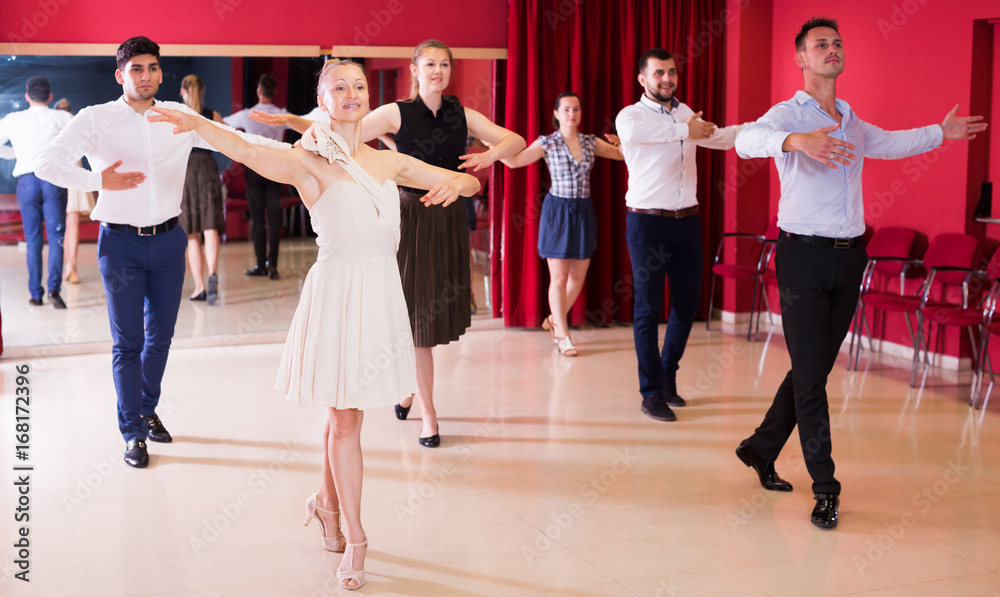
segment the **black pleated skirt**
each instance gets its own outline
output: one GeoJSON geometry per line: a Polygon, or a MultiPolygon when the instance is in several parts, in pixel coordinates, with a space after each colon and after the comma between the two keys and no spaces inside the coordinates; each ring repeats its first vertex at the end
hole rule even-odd
{"type": "Polygon", "coordinates": [[[466,204],[461,198],[447,207],[425,205],[418,200],[423,194],[400,189],[401,215],[401,235],[397,259],[415,347],[431,347],[456,341],[471,324],[471,277],[469,255],[469,228],[466,204]]]}
{"type": "Polygon", "coordinates": [[[188,161],[179,220],[181,226],[189,235],[215,229],[221,233],[225,231],[225,223],[222,194],[221,180],[217,164],[209,151],[192,151],[188,161]]]}

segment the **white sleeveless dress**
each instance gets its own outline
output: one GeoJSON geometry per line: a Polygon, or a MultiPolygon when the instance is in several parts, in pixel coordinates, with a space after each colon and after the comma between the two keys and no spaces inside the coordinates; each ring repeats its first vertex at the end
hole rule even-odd
{"type": "MultiPolygon", "coordinates": [[[[390,179],[380,185],[338,147],[332,147],[335,157],[323,156],[342,165],[355,180],[336,182],[326,189],[310,210],[312,225],[317,234],[318,258],[307,275],[285,344],[275,387],[285,393],[286,400],[304,405],[320,405],[341,409],[378,407],[397,403],[417,390],[413,342],[396,259],[400,221],[399,197],[396,185],[390,179]]],[[[345,148],[344,140],[327,129],[332,141],[345,148]]]]}

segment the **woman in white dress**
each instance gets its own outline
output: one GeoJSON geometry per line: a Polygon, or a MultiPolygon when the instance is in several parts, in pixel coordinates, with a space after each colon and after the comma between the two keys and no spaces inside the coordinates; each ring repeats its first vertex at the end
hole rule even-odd
{"type": "Polygon", "coordinates": [[[155,108],[151,121],[174,123],[176,133],[194,130],[221,152],[275,181],[294,185],[311,214],[320,252],[307,277],[283,353],[277,384],[291,402],[329,406],[321,490],[307,500],[307,524],[314,517],[319,520],[325,549],[346,552],[336,574],[342,587],[353,590],[363,585],[366,536],[359,517],[363,466],[360,436],[364,408],[394,404],[412,395],[417,389],[413,343],[395,255],[400,235],[400,211],[397,184],[430,189],[423,199],[425,205],[449,205],[460,196],[476,194],[481,184],[472,176],[435,167],[400,153],[374,150],[361,141],[361,121],[368,110],[368,86],[362,66],[347,60],[328,62],[319,76],[318,104],[329,116],[329,123],[316,123],[299,148],[280,150],[253,145],[195,115],[155,108]]]}

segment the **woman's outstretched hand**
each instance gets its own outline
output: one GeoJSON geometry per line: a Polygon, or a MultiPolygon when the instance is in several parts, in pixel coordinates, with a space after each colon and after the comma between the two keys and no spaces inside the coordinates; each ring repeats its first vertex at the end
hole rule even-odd
{"type": "Polygon", "coordinates": [[[457,181],[451,181],[443,183],[439,183],[435,185],[420,199],[426,206],[435,205],[440,205],[445,206],[449,205],[459,198],[460,194],[463,189],[463,185],[457,181]]]}
{"type": "Polygon", "coordinates": [[[150,109],[158,114],[148,116],[149,122],[167,122],[175,125],[173,133],[178,134],[192,131],[197,128],[201,121],[207,121],[199,116],[176,110],[154,106],[150,109]]]}

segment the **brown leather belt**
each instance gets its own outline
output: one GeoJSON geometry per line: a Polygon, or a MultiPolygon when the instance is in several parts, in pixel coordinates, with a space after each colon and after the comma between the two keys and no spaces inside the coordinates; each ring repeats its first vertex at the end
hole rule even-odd
{"type": "Polygon", "coordinates": [[[692,216],[698,214],[699,205],[695,205],[690,207],[679,210],[644,209],[628,207],[626,209],[630,212],[647,215],[659,216],[673,218],[682,218],[692,216]]]}
{"type": "Polygon", "coordinates": [[[178,223],[178,217],[174,217],[160,224],[151,226],[139,227],[126,224],[109,223],[105,222],[103,225],[108,228],[142,236],[151,236],[163,233],[173,229],[178,223]]]}
{"type": "Polygon", "coordinates": [[[815,246],[843,249],[849,249],[861,246],[863,237],[843,238],[836,238],[807,235],[801,235],[780,230],[779,237],[800,243],[815,246]]]}

